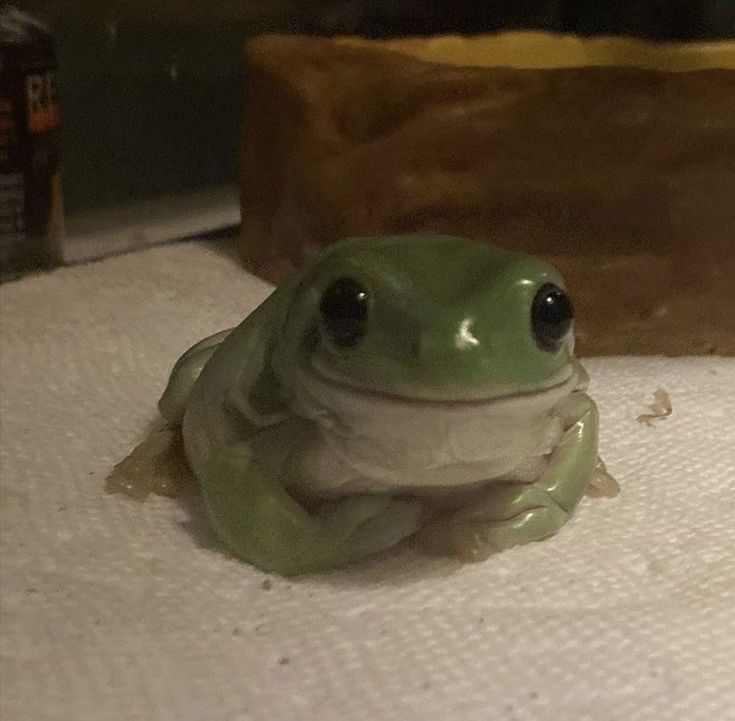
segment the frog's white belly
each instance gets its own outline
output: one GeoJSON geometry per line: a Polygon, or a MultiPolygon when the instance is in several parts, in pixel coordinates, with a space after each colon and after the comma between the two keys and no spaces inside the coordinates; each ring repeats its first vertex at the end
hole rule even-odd
{"type": "Polygon", "coordinates": [[[307,467],[311,485],[324,491],[338,487],[349,492],[402,488],[410,488],[414,490],[461,486],[494,479],[533,480],[544,465],[544,455],[552,450],[563,431],[561,419],[548,414],[536,417],[510,416],[498,417],[487,408],[464,411],[427,409],[419,407],[404,414],[391,409],[373,423],[363,415],[359,417],[354,433],[346,434],[322,427],[307,467]]]}
{"type": "Polygon", "coordinates": [[[297,417],[262,435],[255,447],[258,455],[272,465],[280,466],[291,482],[315,493],[377,492],[400,489],[431,492],[497,479],[531,481],[539,475],[563,433],[563,420],[554,408],[569,392],[574,379],[542,392],[487,401],[450,403],[403,400],[356,392],[330,384],[302,385],[293,404],[297,417]]]}

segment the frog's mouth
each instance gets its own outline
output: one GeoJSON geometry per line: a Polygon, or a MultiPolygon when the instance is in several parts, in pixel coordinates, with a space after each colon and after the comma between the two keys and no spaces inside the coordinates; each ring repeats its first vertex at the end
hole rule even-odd
{"type": "Polygon", "coordinates": [[[427,407],[446,408],[466,408],[486,406],[493,404],[540,400],[550,396],[559,397],[586,387],[586,380],[577,364],[565,368],[559,373],[532,387],[523,387],[510,392],[494,392],[488,388],[485,393],[478,393],[467,396],[443,397],[434,397],[427,395],[412,395],[378,389],[367,389],[359,387],[322,362],[316,357],[312,357],[307,371],[313,384],[352,396],[356,401],[361,398],[368,401],[427,407]]]}

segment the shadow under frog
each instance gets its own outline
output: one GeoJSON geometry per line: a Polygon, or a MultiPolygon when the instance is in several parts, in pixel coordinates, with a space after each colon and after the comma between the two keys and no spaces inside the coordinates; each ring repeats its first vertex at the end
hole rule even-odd
{"type": "Polygon", "coordinates": [[[616,495],[618,488],[597,457],[598,421],[596,405],[585,392],[589,378],[574,356],[573,310],[560,275],[543,260],[448,235],[351,238],[324,249],[234,329],[222,331],[196,344],[177,361],[159,405],[162,421],[112,473],[107,488],[141,496],[158,491],[170,496],[187,475],[204,502],[187,501],[197,536],[207,527],[231,553],[265,571],[289,575],[326,571],[382,554],[411,537],[432,554],[476,562],[511,546],[547,538],[562,528],[585,493],[616,495]]]}

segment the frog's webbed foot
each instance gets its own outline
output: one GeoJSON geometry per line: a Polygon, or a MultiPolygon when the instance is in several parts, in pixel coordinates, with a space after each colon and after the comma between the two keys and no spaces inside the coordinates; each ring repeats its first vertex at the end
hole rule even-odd
{"type": "Polygon", "coordinates": [[[556,533],[568,520],[587,489],[597,461],[597,412],[592,400],[580,393],[569,409],[576,419],[568,428],[549,460],[546,470],[534,483],[501,482],[489,485],[485,493],[469,506],[447,517],[437,519],[422,529],[419,537],[425,547],[432,553],[455,556],[465,561],[481,561],[492,553],[517,545],[543,539],[556,533]]]}
{"type": "Polygon", "coordinates": [[[386,496],[354,496],[326,504],[312,514],[292,497],[275,476],[254,459],[250,447],[240,442],[214,458],[201,479],[202,492],[213,526],[221,539],[235,555],[263,570],[289,575],[318,572],[340,567],[387,550],[416,531],[420,523],[421,507],[418,501],[394,499],[386,496]]]}
{"type": "Polygon", "coordinates": [[[595,498],[605,497],[606,498],[613,498],[619,495],[621,489],[617,480],[608,471],[606,465],[599,456],[589,485],[586,492],[587,496],[595,498]]]}
{"type": "Polygon", "coordinates": [[[160,422],[151,428],[142,441],[122,460],[116,464],[106,480],[105,489],[110,493],[121,493],[137,500],[144,500],[151,494],[173,497],[180,495],[183,489],[193,484],[193,477],[186,460],[180,428],[160,422]]]}

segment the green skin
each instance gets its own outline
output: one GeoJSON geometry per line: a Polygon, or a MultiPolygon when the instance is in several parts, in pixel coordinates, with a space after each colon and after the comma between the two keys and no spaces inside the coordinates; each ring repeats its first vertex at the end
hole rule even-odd
{"type": "MultiPolygon", "coordinates": [[[[597,457],[597,411],[593,402],[584,392],[585,376],[574,356],[571,332],[558,351],[542,350],[531,333],[530,310],[535,293],[544,282],[564,286],[557,272],[539,259],[444,235],[349,239],[333,245],[309,261],[289,282],[279,288],[237,327],[196,344],[177,362],[158,408],[171,425],[181,425],[187,459],[200,484],[210,519],[219,537],[236,556],[264,570],[285,575],[327,571],[385,551],[414,534],[435,551],[477,561],[498,550],[551,536],[566,522],[590,483],[597,457]],[[452,489],[423,488],[420,482],[403,489],[362,478],[360,491],[309,492],[314,456],[308,431],[317,421],[300,417],[299,397],[316,364],[333,388],[389,410],[407,403],[420,415],[426,409],[489,408],[498,401],[511,411],[568,377],[550,411],[564,423],[538,474],[531,479],[477,478],[476,483],[452,489]],[[367,333],[360,344],[345,349],[331,342],[318,312],[321,295],[333,280],[346,276],[357,280],[370,291],[367,333]],[[281,469],[269,467],[254,451],[253,439],[300,422],[302,449],[281,469]]],[[[493,444],[494,426],[488,426],[488,446],[493,444]]],[[[532,424],[521,434],[538,432],[532,424]]]]}

